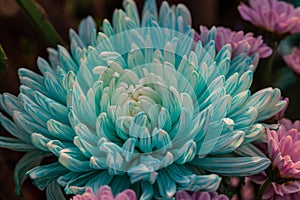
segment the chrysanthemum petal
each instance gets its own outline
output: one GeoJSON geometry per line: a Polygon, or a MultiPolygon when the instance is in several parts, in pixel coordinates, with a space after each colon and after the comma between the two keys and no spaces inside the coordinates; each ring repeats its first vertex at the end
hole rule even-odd
{"type": "Polygon", "coordinates": [[[15,168],[14,173],[14,178],[16,185],[16,191],[17,195],[21,196],[21,186],[25,180],[26,179],[25,175],[27,171],[40,164],[43,158],[47,155],[46,153],[41,151],[35,150],[36,151],[31,151],[27,153],[20,159],[15,168]]]}
{"type": "Polygon", "coordinates": [[[207,157],[203,158],[195,158],[192,162],[192,163],[209,171],[217,173],[222,175],[229,176],[247,176],[252,174],[256,174],[262,171],[267,168],[270,164],[270,160],[266,158],[258,157],[222,157],[218,158],[210,157],[207,157]]]}

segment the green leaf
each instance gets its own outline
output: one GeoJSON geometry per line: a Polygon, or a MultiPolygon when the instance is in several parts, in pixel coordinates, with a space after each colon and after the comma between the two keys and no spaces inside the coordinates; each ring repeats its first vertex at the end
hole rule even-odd
{"type": "Polygon", "coordinates": [[[7,60],[8,59],[3,49],[1,43],[0,45],[0,72],[2,72],[5,68],[6,70],[7,66],[5,62],[5,60],[7,60]]]}
{"type": "Polygon", "coordinates": [[[66,44],[59,34],[58,33],[52,24],[48,19],[44,10],[38,3],[33,0],[16,0],[16,1],[20,7],[25,13],[26,15],[32,22],[42,33],[43,35],[47,40],[50,45],[54,47],[58,44],[62,44],[64,45],[66,44]]]}
{"type": "Polygon", "coordinates": [[[52,183],[47,186],[46,193],[47,200],[66,200],[66,199],[62,191],[60,186],[56,181],[55,179],[52,183]]]}
{"type": "Polygon", "coordinates": [[[23,156],[17,164],[14,171],[14,180],[16,184],[16,194],[19,196],[21,196],[21,187],[26,178],[25,174],[27,171],[40,164],[42,160],[47,154],[47,152],[43,152],[38,150],[34,150],[27,153],[23,156]]]}

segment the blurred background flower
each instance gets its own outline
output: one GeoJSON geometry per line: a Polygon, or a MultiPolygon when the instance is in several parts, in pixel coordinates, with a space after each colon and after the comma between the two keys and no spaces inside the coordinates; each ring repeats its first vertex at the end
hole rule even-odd
{"type": "Polygon", "coordinates": [[[251,23],[272,33],[280,35],[289,34],[294,34],[300,32],[300,8],[294,8],[293,4],[287,3],[283,1],[277,0],[268,0],[264,1],[258,0],[249,0],[249,6],[242,2],[238,8],[239,12],[244,20],[251,22],[251,23]]]}
{"type": "Polygon", "coordinates": [[[285,118],[281,118],[283,119],[279,120],[279,124],[283,125],[284,126],[286,130],[295,129],[299,131],[300,133],[300,120],[297,120],[293,122],[291,119],[285,118]]]}
{"type": "Polygon", "coordinates": [[[284,55],[283,58],[284,60],[291,69],[294,72],[299,75],[300,75],[300,49],[296,47],[293,47],[292,50],[291,54],[284,55]]]}

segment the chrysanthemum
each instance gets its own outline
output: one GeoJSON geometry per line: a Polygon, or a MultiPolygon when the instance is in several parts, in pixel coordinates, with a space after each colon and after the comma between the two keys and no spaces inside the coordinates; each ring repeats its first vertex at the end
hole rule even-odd
{"type": "Polygon", "coordinates": [[[214,192],[209,192],[211,193],[205,192],[194,192],[191,194],[185,191],[179,191],[176,193],[175,200],[228,200],[229,198],[225,195],[221,194],[219,195],[218,193],[214,192]]]}
{"type": "Polygon", "coordinates": [[[214,27],[209,30],[206,26],[200,26],[200,35],[196,34],[195,37],[196,41],[200,40],[204,43],[210,40],[214,37],[215,43],[218,52],[225,44],[230,44],[232,49],[232,57],[239,55],[237,54],[242,54],[247,53],[250,57],[253,56],[254,58],[254,63],[257,63],[259,58],[265,58],[269,57],[272,53],[272,49],[266,45],[263,41],[262,36],[258,36],[256,39],[253,35],[253,33],[248,33],[246,34],[242,31],[232,31],[231,29],[222,27],[214,27]],[[210,36],[213,34],[215,34],[214,36],[210,36]]]}
{"type": "Polygon", "coordinates": [[[293,48],[292,49],[292,53],[287,55],[284,55],[283,58],[286,63],[290,69],[294,71],[296,73],[300,75],[300,49],[296,47],[295,47],[293,48]]]}
{"type": "Polygon", "coordinates": [[[269,177],[273,175],[263,173],[259,174],[252,177],[253,181],[261,185],[265,182],[267,178],[271,178],[272,182],[266,190],[263,195],[263,199],[300,199],[300,147],[300,131],[296,129],[287,129],[283,126],[281,126],[278,131],[273,131],[267,130],[268,146],[268,154],[271,160],[272,167],[271,171],[275,170],[279,172],[274,175],[276,177],[269,177]]]}
{"type": "Polygon", "coordinates": [[[115,198],[110,187],[105,185],[106,186],[101,186],[95,195],[91,188],[86,188],[85,192],[81,195],[76,195],[71,199],[76,200],[136,200],[136,195],[134,191],[129,189],[125,190],[118,194],[117,194],[115,198]]]}
{"type": "Polygon", "coordinates": [[[287,118],[283,118],[279,120],[279,124],[285,127],[286,130],[295,129],[300,132],[300,120],[295,120],[297,121],[291,122],[293,121],[287,118]]]}
{"type": "Polygon", "coordinates": [[[251,142],[259,140],[265,129],[261,121],[269,118],[282,109],[285,103],[279,100],[281,95],[278,89],[267,88],[251,95],[249,88],[252,82],[251,59],[245,54],[240,54],[231,60],[231,45],[225,45],[217,54],[214,41],[210,41],[204,47],[199,41],[193,51],[193,31],[190,26],[191,22],[190,14],[186,7],[181,4],[170,8],[167,2],[163,2],[158,15],[155,0],[146,2],[141,21],[133,0],[124,0],[124,10],[116,10],[113,16],[113,25],[104,20],[101,32],[97,33],[93,19],[88,18],[79,25],[79,34],[70,30],[71,46],[71,54],[64,48],[59,45],[58,50],[49,49],[50,64],[43,59],[38,58],[38,66],[42,75],[23,69],[19,70],[21,84],[19,97],[5,94],[0,98],[1,109],[13,118],[13,122],[2,114],[0,118],[1,125],[17,138],[0,137],[0,146],[22,151],[29,151],[17,166],[16,179],[18,187],[25,171],[39,188],[43,189],[53,182],[47,192],[52,193],[56,182],[63,187],[66,194],[80,194],[89,186],[95,193],[102,185],[109,185],[115,194],[129,188],[134,189],[139,199],[164,198],[172,198],[178,190],[200,191],[216,191],[220,182],[220,176],[248,176],[264,170],[269,164],[269,160],[257,152],[251,142]],[[51,155],[58,159],[52,163],[38,166],[42,158],[51,155]]]}
{"type": "Polygon", "coordinates": [[[243,3],[240,4],[238,8],[239,12],[243,19],[250,22],[256,26],[260,27],[270,32],[281,35],[286,34],[294,34],[300,32],[300,8],[296,8],[291,4],[283,1],[273,0],[249,0],[249,6],[243,3]]]}

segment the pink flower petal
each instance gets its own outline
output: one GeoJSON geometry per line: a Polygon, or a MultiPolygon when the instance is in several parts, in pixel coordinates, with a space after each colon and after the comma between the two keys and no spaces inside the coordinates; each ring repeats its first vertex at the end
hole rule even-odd
{"type": "MultiPolygon", "coordinates": [[[[281,125],[277,131],[266,129],[266,133],[268,141],[268,153],[271,160],[272,168],[273,169],[279,170],[279,174],[277,178],[292,178],[297,179],[292,181],[288,181],[282,184],[278,184],[274,182],[268,187],[263,196],[263,199],[293,199],[299,195],[300,191],[300,132],[298,129],[292,128],[296,125],[298,128],[299,122],[293,124],[289,119],[284,118],[279,121],[281,125]]],[[[256,183],[262,185],[267,178],[265,172],[250,177],[256,183]]]]}
{"type": "Polygon", "coordinates": [[[249,6],[243,3],[238,6],[238,10],[240,14],[243,19],[250,22],[256,26],[264,28],[264,29],[277,34],[284,34],[288,33],[292,34],[300,32],[299,22],[300,18],[300,12],[291,4],[286,2],[275,0],[249,0],[249,6]]]}

